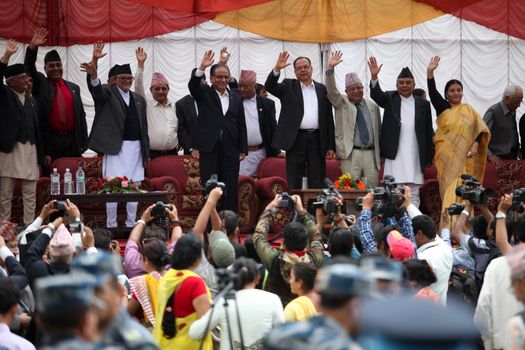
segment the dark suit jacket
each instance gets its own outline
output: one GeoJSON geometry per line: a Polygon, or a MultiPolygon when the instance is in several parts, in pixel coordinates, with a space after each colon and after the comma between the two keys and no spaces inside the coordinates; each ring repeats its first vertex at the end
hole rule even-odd
{"type": "MultiPolygon", "coordinates": [[[[395,159],[397,155],[401,125],[400,111],[401,107],[401,97],[397,91],[389,91],[383,92],[378,81],[376,86],[371,88],[371,97],[380,107],[384,108],[383,121],[382,121],[380,141],[380,151],[381,157],[389,159],[395,159]]],[[[414,95],[415,105],[415,129],[418,145],[421,170],[423,172],[426,166],[432,164],[434,153],[434,148],[433,139],[434,133],[432,123],[431,111],[429,102],[414,95]]]]}
{"type": "MultiPolygon", "coordinates": [[[[97,112],[95,116],[89,139],[89,148],[101,153],[115,155],[120,152],[123,140],[126,115],[125,109],[126,105],[119,91],[117,86],[112,86],[100,84],[92,88],[92,94],[97,112]]],[[[141,149],[144,165],[149,157],[149,141],[147,124],[146,103],[143,97],[131,91],[132,95],[139,117],[141,140],[141,149]]]]}
{"type": "Polygon", "coordinates": [[[186,154],[190,153],[191,145],[191,136],[193,128],[197,119],[197,111],[195,105],[194,98],[190,95],[186,95],[175,103],[176,110],[176,114],[178,119],[178,138],[179,142],[183,147],[186,154]]]}
{"type": "Polygon", "coordinates": [[[242,99],[236,92],[229,91],[229,108],[224,116],[220,100],[216,90],[210,86],[200,84],[201,78],[193,75],[188,84],[190,92],[198,105],[198,117],[195,125],[193,128],[191,140],[192,144],[192,148],[205,152],[211,152],[214,148],[222,132],[222,141],[226,150],[233,153],[247,153],[247,136],[243,104],[242,99]]]}
{"type": "MultiPolygon", "coordinates": [[[[33,80],[33,94],[36,98],[40,109],[40,116],[42,132],[44,140],[44,151],[46,155],[49,154],[47,143],[51,131],[49,125],[49,116],[51,108],[51,104],[54,97],[54,88],[48,80],[42,73],[38,72],[35,65],[38,51],[27,48],[24,63],[28,68],[33,80]]],[[[80,154],[87,149],[88,137],[86,116],[81,98],[79,86],[66,80],[65,82],[71,93],[73,99],[74,117],[74,129],[77,146],[77,152],[80,154]]]]}
{"type": "MultiPolygon", "coordinates": [[[[2,83],[5,70],[7,66],[6,64],[0,62],[0,120],[1,124],[0,131],[0,151],[6,153],[10,153],[15,145],[19,131],[20,119],[24,114],[23,106],[21,105],[17,96],[11,89],[2,83]]],[[[26,95],[26,98],[31,104],[33,112],[37,142],[36,144],[38,157],[38,162],[42,164],[43,158],[43,146],[38,117],[38,109],[36,101],[33,97],[26,95]]]]}
{"type": "Polygon", "coordinates": [[[275,156],[280,153],[280,149],[274,148],[271,146],[275,131],[276,127],[276,117],[275,102],[270,99],[260,96],[256,97],[257,104],[257,108],[259,116],[259,125],[260,131],[262,138],[262,143],[265,149],[267,157],[275,156]]]}
{"type": "MultiPolygon", "coordinates": [[[[287,151],[291,149],[295,142],[304,113],[304,104],[300,82],[296,79],[285,79],[280,83],[278,83],[279,76],[275,76],[272,71],[269,75],[265,83],[266,90],[281,100],[281,110],[279,119],[272,144],[273,147],[287,151]]],[[[323,84],[318,83],[314,81],[318,101],[319,121],[320,147],[321,154],[324,155],[328,149],[335,151],[334,120],[333,119],[332,106],[328,100],[326,88],[323,84]]]]}

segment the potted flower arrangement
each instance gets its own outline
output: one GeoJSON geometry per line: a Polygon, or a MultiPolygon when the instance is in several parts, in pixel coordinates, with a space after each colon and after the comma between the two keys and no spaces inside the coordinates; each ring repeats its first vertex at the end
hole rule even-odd
{"type": "Polygon", "coordinates": [[[125,176],[121,177],[113,177],[103,178],[99,179],[97,183],[93,189],[93,193],[99,194],[108,193],[119,193],[140,192],[140,187],[136,184],[130,179],[125,176]]]}
{"type": "Polygon", "coordinates": [[[360,190],[364,191],[366,188],[365,184],[357,178],[354,178],[351,174],[347,173],[345,173],[340,176],[338,180],[334,182],[334,187],[338,190],[352,190],[350,189],[360,190]]]}

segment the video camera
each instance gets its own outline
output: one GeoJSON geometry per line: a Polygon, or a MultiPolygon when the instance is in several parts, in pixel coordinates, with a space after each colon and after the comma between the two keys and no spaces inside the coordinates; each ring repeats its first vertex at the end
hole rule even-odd
{"type": "Polygon", "coordinates": [[[447,210],[449,215],[451,216],[456,215],[460,215],[465,208],[465,206],[461,204],[457,203],[454,203],[448,207],[447,210]]]}
{"type": "Polygon", "coordinates": [[[232,269],[228,268],[218,268],[220,269],[216,269],[217,282],[218,288],[221,292],[228,284],[232,283],[234,284],[238,277],[238,274],[233,271],[232,269]]]}
{"type": "Polygon", "coordinates": [[[340,196],[339,192],[335,188],[333,182],[329,179],[325,177],[324,181],[325,188],[321,190],[318,196],[317,201],[313,203],[314,208],[322,208],[325,214],[335,214],[340,206],[340,203],[334,198],[340,196]]]}
{"type": "Polygon", "coordinates": [[[223,190],[223,193],[226,189],[226,187],[225,183],[221,182],[218,181],[218,177],[217,174],[212,174],[208,180],[207,180],[203,189],[203,195],[206,196],[211,192],[214,188],[219,187],[223,190]]]}
{"type": "MultiPolygon", "coordinates": [[[[385,175],[383,179],[383,187],[376,188],[372,189],[374,196],[374,204],[372,211],[375,215],[383,217],[393,217],[404,202],[404,189],[399,187],[392,175],[385,175]]],[[[358,211],[362,210],[363,196],[356,199],[355,205],[358,211]]]]}
{"type": "Polygon", "coordinates": [[[163,203],[164,202],[158,201],[152,209],[151,212],[151,216],[154,218],[164,218],[168,216],[168,214],[165,209],[171,210],[172,209],[172,205],[163,203]]]}
{"type": "Polygon", "coordinates": [[[295,203],[293,199],[290,194],[286,192],[283,192],[279,195],[281,196],[281,200],[279,203],[278,207],[281,208],[287,208],[291,210],[293,210],[295,207],[295,203]]]}
{"type": "Polygon", "coordinates": [[[456,188],[455,192],[456,196],[460,197],[465,200],[469,200],[471,203],[478,204],[487,204],[489,199],[490,191],[482,187],[479,181],[476,177],[466,174],[462,174],[461,178],[463,182],[461,185],[456,188]]]}

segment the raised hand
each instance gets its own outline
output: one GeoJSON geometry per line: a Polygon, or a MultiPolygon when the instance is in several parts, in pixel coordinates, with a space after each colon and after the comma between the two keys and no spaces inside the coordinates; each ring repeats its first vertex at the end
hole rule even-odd
{"type": "Polygon", "coordinates": [[[440,57],[439,56],[435,56],[433,57],[432,57],[427,67],[427,78],[428,78],[432,79],[434,70],[438,67],[440,61],[440,57]]]}
{"type": "Polygon", "coordinates": [[[379,73],[383,65],[378,65],[376,58],[372,56],[369,60],[368,63],[369,69],[371,73],[371,79],[373,80],[377,80],[378,76],[379,73]]]}
{"type": "Polygon", "coordinates": [[[47,40],[48,30],[44,28],[37,28],[31,41],[29,47],[30,49],[34,49],[38,47],[44,45],[47,40]]]}
{"type": "Polygon", "coordinates": [[[87,63],[81,63],[80,67],[82,72],[85,72],[90,75],[92,80],[98,79],[97,78],[98,76],[97,67],[91,62],[87,63]]]}
{"type": "Polygon", "coordinates": [[[338,50],[332,53],[331,56],[328,61],[328,70],[333,70],[335,66],[342,62],[342,56],[343,56],[342,52],[338,50]]]}
{"type": "Polygon", "coordinates": [[[278,73],[283,69],[290,65],[292,63],[288,63],[289,55],[287,51],[284,51],[280,53],[278,59],[274,68],[274,70],[278,73]]]}
{"type": "Polygon", "coordinates": [[[94,43],[92,55],[92,63],[96,64],[98,60],[99,59],[107,55],[107,53],[104,53],[103,50],[105,45],[103,42],[99,41],[98,41],[94,43]]]}
{"type": "Polygon", "coordinates": [[[209,51],[206,51],[201,61],[201,63],[199,69],[203,71],[214,63],[214,52],[211,50],[207,50],[209,51]]]}
{"type": "Polygon", "coordinates": [[[144,68],[144,64],[147,58],[147,54],[146,53],[142,47],[138,47],[135,52],[136,54],[136,58],[138,63],[138,67],[143,68],[144,68]]]}
{"type": "Polygon", "coordinates": [[[17,42],[13,40],[8,40],[5,44],[5,50],[4,55],[2,58],[2,62],[7,64],[9,60],[9,59],[18,49],[17,42]]]}
{"type": "Polygon", "coordinates": [[[227,64],[228,60],[231,55],[232,54],[227,51],[227,47],[223,47],[220,51],[220,58],[219,63],[223,64],[227,64]]]}

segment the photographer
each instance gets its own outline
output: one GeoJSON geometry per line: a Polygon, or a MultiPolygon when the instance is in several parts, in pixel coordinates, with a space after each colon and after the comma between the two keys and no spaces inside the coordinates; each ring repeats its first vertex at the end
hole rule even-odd
{"type": "MultiPolygon", "coordinates": [[[[143,259],[139,249],[147,239],[155,238],[165,240],[165,232],[157,226],[153,225],[148,225],[154,218],[152,215],[152,210],[158,204],[153,204],[144,211],[131,232],[126,245],[124,257],[126,273],[129,278],[145,274],[143,267],[143,259]]],[[[173,226],[171,238],[171,242],[176,242],[182,235],[182,231],[176,207],[172,205],[168,208],[164,208],[173,226]]]]}
{"type": "Polygon", "coordinates": [[[474,259],[475,280],[480,288],[483,281],[484,274],[489,262],[497,255],[499,255],[499,251],[496,245],[494,233],[494,218],[492,214],[489,210],[487,204],[473,203],[466,199],[461,203],[464,207],[452,229],[451,236],[461,247],[465,251],[474,259]],[[483,215],[475,216],[471,221],[471,229],[469,233],[464,233],[463,231],[470,217],[470,213],[473,208],[479,209],[483,215]]]}
{"type": "MultiPolygon", "coordinates": [[[[363,199],[362,206],[363,210],[358,218],[358,223],[360,227],[360,236],[364,252],[370,253],[374,253],[378,251],[378,244],[373,234],[371,225],[372,219],[372,211],[374,207],[374,192],[369,192],[363,199]]],[[[405,192],[405,197],[398,209],[396,213],[399,222],[400,232],[403,237],[412,243],[413,247],[415,240],[411,221],[406,209],[407,201],[409,202],[410,195],[406,196],[407,192],[410,194],[408,186],[404,186],[405,192]]],[[[408,244],[402,238],[396,236],[391,241],[396,247],[400,246],[408,248],[408,244]]],[[[383,250],[386,256],[390,256],[392,249],[388,246],[388,241],[383,250]]],[[[397,192],[397,195],[403,197],[402,192],[397,192]]],[[[389,218],[390,220],[394,220],[394,218],[389,218]]],[[[401,258],[401,252],[399,258],[401,258]]]]}
{"type": "Polygon", "coordinates": [[[202,254],[199,265],[195,271],[205,280],[213,296],[215,296],[218,292],[216,273],[215,267],[226,267],[235,261],[235,250],[225,233],[221,231],[222,227],[222,223],[216,208],[223,194],[222,187],[215,187],[210,191],[207,199],[197,218],[193,230],[193,234],[202,242],[203,248],[202,254]],[[210,219],[212,231],[208,234],[208,247],[205,249],[205,236],[206,228],[210,219]]]}
{"type": "Polygon", "coordinates": [[[290,290],[289,282],[290,272],[293,265],[298,262],[310,262],[318,266],[322,265],[323,257],[323,249],[322,239],[320,231],[320,224],[316,224],[312,217],[303,207],[300,197],[296,195],[291,196],[297,216],[297,221],[290,222],[285,226],[283,231],[284,239],[282,246],[278,249],[274,248],[268,241],[268,235],[273,218],[282,200],[282,195],[276,195],[273,201],[269,203],[260,217],[252,237],[257,253],[268,272],[268,278],[266,289],[280,296],[284,306],[295,297],[290,290]]]}

